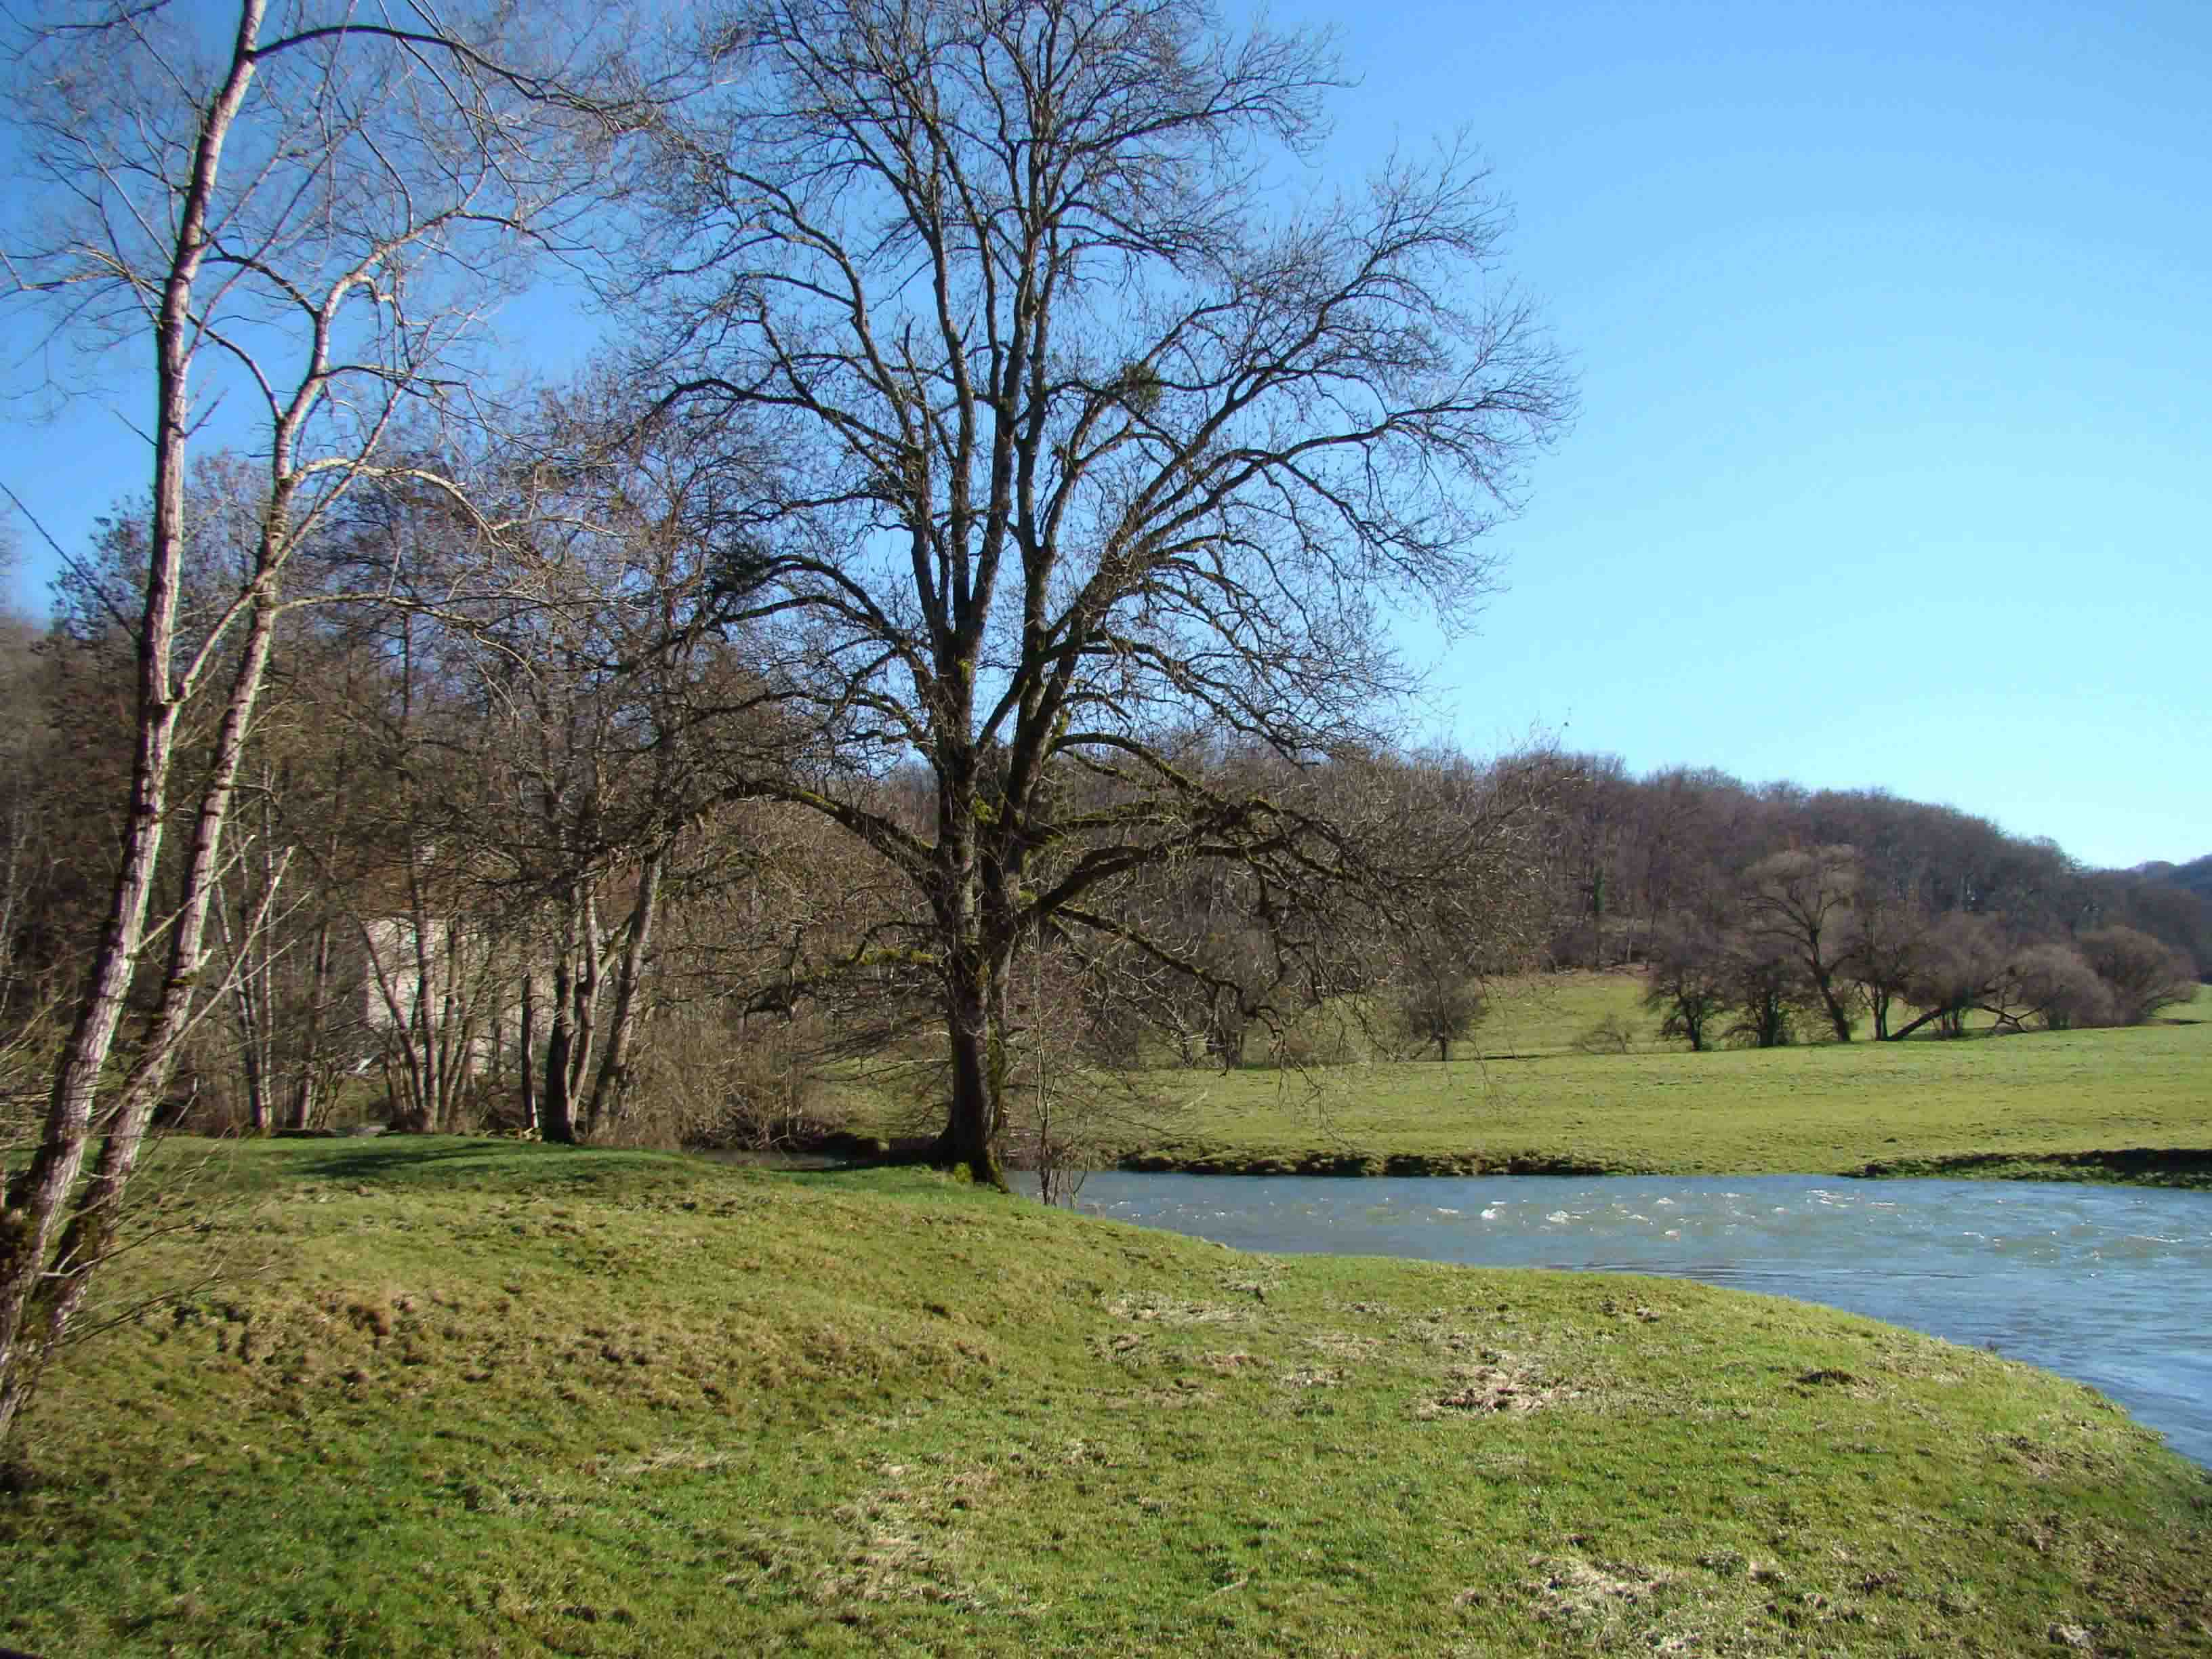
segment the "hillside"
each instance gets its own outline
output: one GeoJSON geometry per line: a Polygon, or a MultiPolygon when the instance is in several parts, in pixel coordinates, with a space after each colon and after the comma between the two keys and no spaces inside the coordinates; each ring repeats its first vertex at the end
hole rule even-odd
{"type": "Polygon", "coordinates": [[[2200,896],[2212,900],[2212,854],[2179,866],[2160,860],[2139,866],[2134,873],[2182,888],[2200,896]]]}
{"type": "Polygon", "coordinates": [[[416,1138],[214,1148],[215,1170],[168,1213],[211,1228],[189,1252],[146,1252],[110,1288],[137,1294],[223,1251],[230,1276],[105,1334],[50,1385],[0,1510],[0,1643],[55,1656],[223,1654],[1504,1654],[1597,1649],[1718,1653],[2201,1652],[2212,1635],[2207,1478],[2085,1389],[1997,1358],[1826,1310],[1679,1282],[1324,1258],[1269,1259],[1077,1217],[919,1174],[779,1176],[669,1157],[416,1138]]]}
{"type": "MultiPolygon", "coordinates": [[[[1693,1054],[1656,1036],[1656,1018],[1641,1007],[1642,975],[1616,971],[1548,975],[1495,987],[1488,1014],[1452,1060],[1380,1059],[1309,1069],[1162,1067],[1136,1079],[1157,1104],[1150,1112],[1103,1115],[1091,1139],[1096,1161],[1140,1167],[1248,1171],[1942,1174],[2126,1180],[2212,1188],[2212,988],[2146,1026],[1881,1043],[1866,1041],[1693,1054]],[[1609,1024],[1629,1036],[1626,1051],[1585,1052],[1586,1035],[1609,1024]]],[[[840,1098],[872,1128],[896,1129],[897,1109],[854,1091],[840,1098]]]]}

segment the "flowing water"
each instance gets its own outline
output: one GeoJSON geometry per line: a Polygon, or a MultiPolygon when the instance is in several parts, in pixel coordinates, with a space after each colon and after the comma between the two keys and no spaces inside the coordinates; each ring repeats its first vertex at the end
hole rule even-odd
{"type": "Polygon", "coordinates": [[[1079,1194],[1083,1209],[1257,1250],[1395,1255],[1493,1267],[1535,1267],[1664,1273],[1832,1305],[2036,1364],[2097,1387],[2195,1461],[2212,1468],[2212,1193],[2082,1184],[1788,1176],[1409,1178],[1243,1177],[1098,1172],[1079,1194]]]}

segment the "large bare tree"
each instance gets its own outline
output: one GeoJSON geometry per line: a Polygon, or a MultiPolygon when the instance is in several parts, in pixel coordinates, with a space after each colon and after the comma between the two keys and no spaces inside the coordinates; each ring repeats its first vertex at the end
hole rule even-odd
{"type": "Polygon", "coordinates": [[[808,805],[901,874],[916,902],[866,954],[927,970],[940,984],[951,1075],[942,1160],[995,1182],[1006,975],[1018,951],[1048,932],[1117,925],[1085,901],[1143,863],[1181,858],[1273,863],[1287,879],[1354,872],[1360,851],[1276,790],[1218,787],[1180,760],[1172,735],[1205,730],[1306,762],[1371,733],[1374,713],[1408,686],[1386,626],[1393,605],[1464,620],[1492,569],[1478,538],[1516,502],[1524,460],[1560,428],[1571,391],[1547,337],[1497,265],[1505,216],[1465,149],[1384,162],[1364,185],[1314,185],[1324,98],[1340,79],[1322,40],[1224,24],[1203,0],[741,0],[716,12],[696,46],[715,83],[670,125],[630,277],[661,322],[640,367],[665,385],[665,416],[727,441],[747,479],[701,527],[719,543],[725,614],[758,642],[787,698],[838,738],[845,774],[757,781],[760,793],[808,805]],[[919,760],[935,781],[934,822],[918,832],[870,803],[873,779],[919,760]]]}
{"type": "Polygon", "coordinates": [[[91,0],[46,9],[19,26],[7,107],[26,167],[5,238],[5,269],[17,293],[46,303],[59,330],[95,348],[123,342],[147,354],[151,515],[137,645],[137,737],[112,898],[53,1084],[43,1139],[26,1167],[9,1170],[0,1235],[0,1435],[4,1435],[99,1260],[201,983],[226,820],[286,599],[285,568],[350,483],[387,467],[387,441],[416,409],[450,413],[461,398],[452,366],[522,248],[574,198],[576,161],[605,128],[557,77],[512,58],[503,8],[449,15],[422,5],[241,0],[225,16],[159,0],[91,0]],[[247,409],[265,470],[242,556],[245,576],[201,637],[180,644],[177,628],[189,458],[211,374],[247,409]],[[96,1113],[102,1078],[149,938],[149,908],[177,781],[179,723],[190,705],[212,696],[221,705],[181,866],[179,908],[167,923],[167,968],[140,1057],[112,1106],[96,1113]]]}

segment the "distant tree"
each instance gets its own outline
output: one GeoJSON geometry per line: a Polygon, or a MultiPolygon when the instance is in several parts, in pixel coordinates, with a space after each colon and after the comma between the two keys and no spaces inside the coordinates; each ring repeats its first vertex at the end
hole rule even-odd
{"type": "Polygon", "coordinates": [[[1727,818],[1734,805],[1744,798],[1741,785],[1718,774],[1678,768],[1652,775],[1636,782],[1630,808],[1632,817],[1625,872],[1636,909],[1650,920],[1710,907],[1721,884],[1720,868],[1726,858],[1727,818]]]}
{"type": "Polygon", "coordinates": [[[1559,826],[1555,855],[1557,877],[1565,885],[1555,899],[1562,911],[1552,956],[1559,966],[1579,963],[1602,969],[1612,958],[1607,944],[1609,921],[1616,929],[1628,901],[1617,872],[1626,846],[1632,836],[1635,790],[1619,757],[1607,755],[1560,756],[1561,773],[1556,792],[1559,826]]]}
{"type": "Polygon", "coordinates": [[[1724,947],[1729,1008],[1735,1016],[1724,1033],[1731,1042],[1763,1048],[1786,1046],[1796,1039],[1797,1017],[1806,1004],[1806,982],[1801,963],[1787,940],[1768,933],[1746,933],[1731,938],[1724,947]]]}
{"type": "Polygon", "coordinates": [[[2125,925],[2185,953],[2199,977],[2212,972],[2212,897],[2190,890],[2173,878],[2163,878],[2140,872],[2106,872],[2086,878],[2092,900],[2085,929],[2125,925]]]}
{"type": "Polygon", "coordinates": [[[1662,1015],[1661,1036],[1687,1041],[1693,1053],[1708,1049],[1718,1024],[1730,1007],[1735,990],[1727,943],[1717,929],[1701,922],[1678,920],[1656,929],[1651,944],[1643,1006],[1662,1015]]]}
{"type": "Polygon", "coordinates": [[[2130,1025],[2143,1024],[2165,1007],[2190,1003],[2198,989],[2193,963],[2185,953],[2131,927],[2112,927],[2084,933],[2075,940],[2081,957],[2110,993],[2115,1022],[2130,1025]]]}
{"type": "Polygon", "coordinates": [[[2008,947],[2001,927],[1990,919],[1954,911],[1939,919],[1930,928],[1904,989],[1904,999],[1919,1011],[1914,1018],[1890,1033],[1890,1041],[1901,1040],[1931,1023],[1943,1037],[1963,1036],[1966,1016],[1996,996],[2008,962],[2008,947]]]}
{"type": "Polygon", "coordinates": [[[1914,898],[1892,896],[1869,902],[1862,901],[1853,912],[1838,967],[1856,984],[1871,1014],[1876,1041],[1891,1040],[1890,1018],[1893,1009],[1906,1000],[1929,949],[1930,921],[1914,898]]]}
{"type": "Polygon", "coordinates": [[[1849,1042],[1852,1036],[1853,989],[1844,970],[1850,917],[1862,873],[1857,853],[1849,846],[1828,845],[1808,851],[1786,851],[1762,860],[1747,872],[1739,909],[1744,930],[1796,964],[1808,991],[1826,1018],[1837,1042],[1849,1042]]]}
{"type": "Polygon", "coordinates": [[[1395,1006],[1396,1021],[1404,1036],[1425,1046],[1431,1042],[1437,1047],[1439,1062],[1449,1062],[1450,1044],[1468,1036],[1484,1013],[1485,1003],[1480,985],[1451,971],[1448,964],[1422,964],[1414,969],[1413,981],[1399,992],[1395,1006]]]}
{"type": "Polygon", "coordinates": [[[1988,1008],[2002,1024],[2018,1030],[2033,1018],[2045,1030],[2058,1031],[2111,1023],[2116,1009],[2112,994],[2081,954],[2071,946],[2053,942],[2024,946],[2009,959],[1988,1008]]]}

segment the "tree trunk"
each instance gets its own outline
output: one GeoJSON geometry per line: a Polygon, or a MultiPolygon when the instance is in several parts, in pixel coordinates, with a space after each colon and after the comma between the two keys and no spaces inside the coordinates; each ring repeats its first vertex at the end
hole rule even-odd
{"type": "Polygon", "coordinates": [[[207,225],[224,146],[256,73],[264,0],[243,0],[223,84],[201,116],[187,186],[179,202],[154,338],[156,354],[153,508],[146,599],[138,644],[137,737],[120,864],[102,937],[70,1040],[58,1063],[40,1146],[31,1164],[0,1200],[0,1443],[3,1443],[81,1296],[101,1228],[134,1164],[143,1125],[118,1120],[104,1142],[94,1180],[76,1215],[90,1221],[89,1256],[47,1257],[87,1153],[94,1101],[143,945],[144,921],[158,856],[180,704],[170,676],[178,589],[185,533],[184,495],[192,416],[188,378],[194,344],[191,299],[208,245],[207,225]]]}
{"type": "Polygon", "coordinates": [[[582,1098],[598,1037],[597,1002],[601,976],[600,956],[602,942],[594,889],[586,886],[576,918],[576,964],[571,981],[572,1011],[566,1089],[571,1113],[582,1098]]]}
{"type": "Polygon", "coordinates": [[[534,1065],[536,1013],[533,970],[526,959],[520,988],[518,1074],[524,1131],[528,1133],[538,1130],[540,1124],[534,1065]]]}
{"type": "Polygon", "coordinates": [[[162,831],[162,815],[179,709],[167,696],[168,644],[173,624],[173,586],[157,574],[149,592],[146,631],[142,645],[139,739],[134,757],[132,799],[124,833],[124,851],[102,938],[68,1043],[57,1067],[43,1136],[31,1164],[9,1185],[0,1220],[0,1443],[33,1387],[47,1346],[28,1328],[40,1311],[33,1304],[70,1200],[88,1152],[95,1096],[137,964],[162,831]],[[158,638],[158,653],[145,648],[158,638]]]}
{"type": "Polygon", "coordinates": [[[602,1124],[620,1116],[637,1018],[639,987],[657,915],[662,870],[666,858],[666,848],[658,848],[644,860],[640,872],[638,893],[628,928],[624,950],[617,970],[614,1000],[604,1051],[586,1107],[586,1138],[595,1137],[602,1124]]]}
{"type": "Polygon", "coordinates": [[[1939,1030],[1946,1035],[1956,1034],[1947,1028],[1954,1024],[1959,1010],[1946,1005],[1927,1010],[1895,1031],[1885,1034],[1881,1040],[1897,1042],[1904,1040],[1930,1022],[1939,1022],[1939,1030]]]}
{"type": "Polygon", "coordinates": [[[1836,1039],[1838,1042],[1848,1043],[1853,1040],[1852,1023],[1848,1011],[1832,988],[1832,975],[1822,975],[1815,981],[1836,1039]]]}
{"type": "Polygon", "coordinates": [[[939,1139],[933,1161],[947,1169],[964,1170],[975,1183],[1004,1188],[1006,1184],[996,1149],[996,1076],[990,1053],[995,1035],[988,1027],[988,970],[979,959],[970,956],[956,958],[948,975],[947,1023],[952,1066],[952,1087],[946,1125],[939,1139]]]}
{"type": "Polygon", "coordinates": [[[326,915],[317,927],[309,976],[309,998],[291,1096],[288,1127],[302,1131],[312,1127],[319,1108],[319,1075],[331,970],[331,923],[326,915]]]}
{"type": "Polygon", "coordinates": [[[552,1021],[544,1066],[544,1083],[540,1109],[541,1136],[546,1141],[573,1145],[577,1140],[569,1092],[571,955],[565,949],[555,963],[552,989],[552,1021]]]}
{"type": "Polygon", "coordinates": [[[416,1079],[414,1108],[424,1130],[434,1132],[441,1127],[437,1117],[442,1092],[439,1074],[441,1056],[437,1018],[433,1004],[437,962],[427,936],[431,926],[421,876],[418,850],[411,842],[408,848],[407,879],[410,903],[410,953],[414,960],[413,994],[405,1016],[410,1034],[410,1053],[416,1060],[412,1070],[416,1079]]]}
{"type": "MultiPolygon", "coordinates": [[[[272,590],[257,599],[241,656],[234,674],[208,776],[202,789],[160,1000],[138,1060],[125,1089],[117,1121],[140,1135],[168,1085],[181,1041],[192,1021],[193,1005],[206,958],[206,930],[210,907],[216,902],[222,842],[276,625],[272,590]]],[[[265,1100],[255,1092],[257,1119],[265,1115],[265,1100]]],[[[241,941],[241,951],[250,955],[255,942],[251,936],[241,941]]],[[[266,1126],[257,1120],[257,1133],[266,1126]]]]}
{"type": "MultiPolygon", "coordinates": [[[[170,678],[178,590],[185,534],[184,494],[192,412],[188,380],[192,348],[191,300],[207,246],[206,226],[222,149],[258,66],[251,50],[260,32],[262,0],[247,0],[241,9],[228,75],[200,123],[188,189],[180,203],[155,337],[157,369],[153,507],[146,599],[137,646],[137,738],[119,866],[101,939],[67,1044],[58,1062],[39,1151],[0,1200],[0,1443],[4,1443],[68,1312],[55,1301],[45,1329],[34,1335],[35,1298],[53,1295],[51,1270],[70,1271],[81,1284],[82,1263],[48,1259],[86,1157],[94,1100],[143,945],[144,922],[158,858],[179,708],[170,678]]],[[[100,1158],[106,1166],[115,1144],[112,1135],[100,1158]]],[[[128,1147],[123,1168],[135,1161],[135,1142],[128,1147]]]]}
{"type": "Polygon", "coordinates": [[[445,974],[439,994],[437,1041],[442,1056],[439,1072],[440,1091],[434,1116],[434,1126],[443,1133],[460,1131],[460,1108],[473,1075],[475,1058],[475,1007],[464,994],[465,967],[463,948],[464,929],[454,917],[444,922],[442,939],[445,974]]]}

